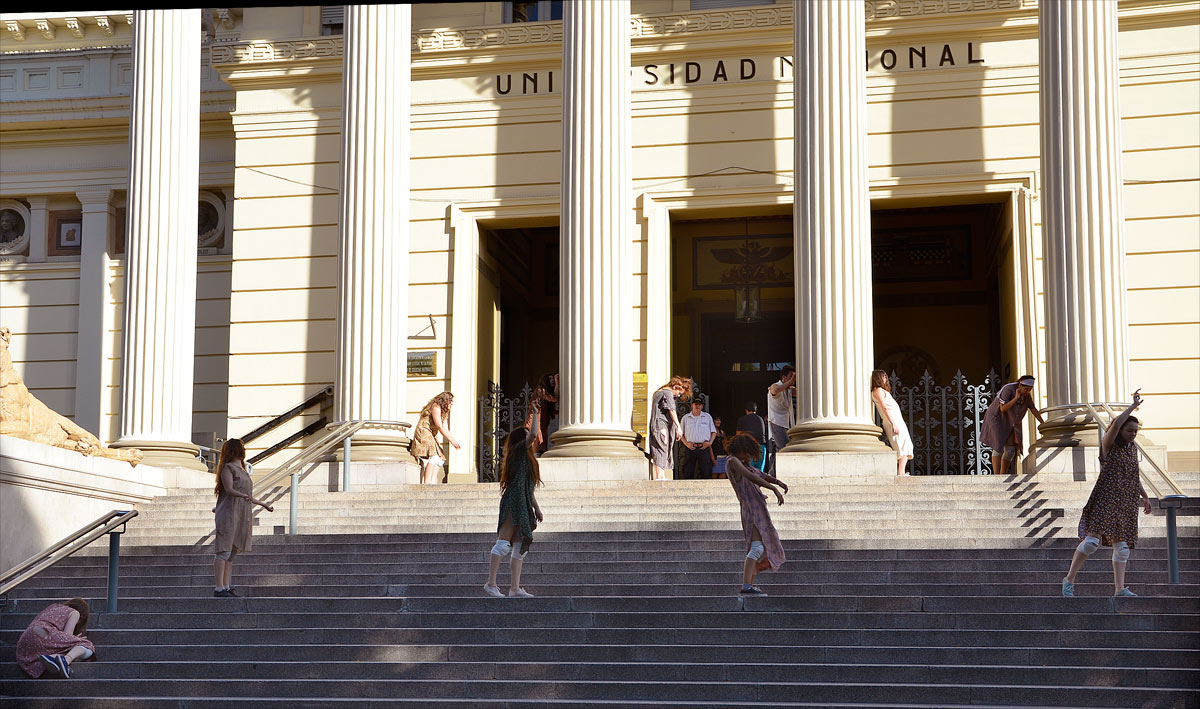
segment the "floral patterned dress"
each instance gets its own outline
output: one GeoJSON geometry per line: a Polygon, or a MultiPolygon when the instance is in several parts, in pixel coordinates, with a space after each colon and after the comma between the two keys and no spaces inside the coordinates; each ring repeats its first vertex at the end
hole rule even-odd
{"type": "Polygon", "coordinates": [[[95,648],[89,640],[65,632],[64,628],[73,609],[63,604],[53,604],[38,614],[19,638],[16,651],[18,666],[29,676],[37,680],[45,670],[38,657],[43,654],[64,654],[76,646],[83,646],[95,653],[95,648]],[[47,631],[47,637],[43,638],[33,629],[39,625],[47,631]]]}
{"type": "Polygon", "coordinates": [[[731,456],[728,460],[728,478],[740,503],[741,522],[743,529],[747,551],[749,551],[752,540],[752,532],[757,527],[765,550],[763,558],[759,560],[756,569],[761,571],[769,567],[773,571],[778,569],[786,560],[781,541],[769,515],[766,496],[759,487],[742,475],[734,473],[734,469],[742,464],[731,456]]]}
{"type": "Polygon", "coordinates": [[[1144,492],[1140,479],[1137,448],[1133,443],[1126,445],[1116,444],[1109,451],[1107,457],[1101,459],[1101,470],[1091,494],[1083,510],[1078,527],[1079,537],[1091,536],[1099,538],[1103,546],[1111,546],[1124,540],[1132,550],[1138,541],[1138,517],[1144,492]]]}

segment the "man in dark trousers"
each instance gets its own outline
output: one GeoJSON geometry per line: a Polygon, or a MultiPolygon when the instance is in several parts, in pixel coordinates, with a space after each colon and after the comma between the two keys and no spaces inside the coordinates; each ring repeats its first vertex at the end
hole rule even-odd
{"type": "Polygon", "coordinates": [[[691,413],[684,415],[680,420],[684,435],[685,455],[681,473],[684,479],[710,479],[713,467],[713,459],[710,449],[713,441],[717,436],[717,430],[710,414],[704,411],[704,402],[698,398],[693,398],[691,413]]]}
{"type": "Polygon", "coordinates": [[[762,448],[763,454],[755,466],[761,470],[765,469],[766,445],[766,425],[764,421],[757,413],[757,403],[749,400],[745,405],[745,415],[739,418],[736,424],[736,434],[746,433],[753,437],[762,448]]]}

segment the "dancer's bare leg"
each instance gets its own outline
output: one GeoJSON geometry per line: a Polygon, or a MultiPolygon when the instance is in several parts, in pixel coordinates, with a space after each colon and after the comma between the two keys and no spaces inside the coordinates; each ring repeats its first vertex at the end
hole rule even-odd
{"type": "MultiPolygon", "coordinates": [[[[495,554],[489,554],[489,573],[487,581],[487,585],[493,587],[497,587],[497,576],[499,567],[503,558],[495,554]]],[[[511,542],[515,540],[517,535],[517,531],[515,525],[510,521],[506,521],[501,527],[497,535],[497,539],[507,540],[511,542]]]]}
{"type": "MultiPolygon", "coordinates": [[[[751,585],[756,577],[758,560],[746,557],[744,561],[743,580],[743,585],[751,585]]],[[[757,541],[761,542],[761,536],[756,526],[752,531],[751,541],[757,541]]]]}
{"type": "Polygon", "coordinates": [[[1066,576],[1067,581],[1073,584],[1079,571],[1088,557],[1077,549],[1074,553],[1069,569],[1066,576]]]}
{"type": "Polygon", "coordinates": [[[908,459],[905,457],[899,457],[898,462],[897,475],[900,476],[904,475],[908,459]]]}
{"type": "Polygon", "coordinates": [[[1114,593],[1122,590],[1125,586],[1124,580],[1127,566],[1127,562],[1112,561],[1114,576],[1114,593]]]}

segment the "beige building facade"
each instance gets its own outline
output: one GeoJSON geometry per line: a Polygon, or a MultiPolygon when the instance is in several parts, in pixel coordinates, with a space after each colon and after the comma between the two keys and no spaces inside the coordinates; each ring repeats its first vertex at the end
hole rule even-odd
{"type": "MultiPolygon", "coordinates": [[[[415,423],[423,404],[443,389],[457,396],[450,427],[465,448],[450,453],[451,482],[478,480],[479,400],[494,384],[510,395],[547,372],[561,372],[564,391],[553,461],[569,476],[645,477],[633,445],[644,381],[651,391],[674,373],[693,375],[726,423],[790,361],[803,373],[787,461],[797,471],[857,456],[854,466],[895,470],[873,424],[865,378],[876,365],[950,384],[956,370],[977,384],[993,369],[1005,382],[1031,372],[1053,425],[1025,434],[1051,451],[1086,437],[1077,404],[1124,401],[1140,386],[1145,437],[1168,450],[1173,469],[1200,466],[1200,2],[1189,0],[1039,3],[1029,0],[821,0],[760,4],[690,0],[636,0],[567,4],[501,2],[2,15],[0,28],[0,323],[13,330],[13,361],[34,395],[110,442],[147,448],[164,464],[192,455],[190,443],[244,434],[332,384],[332,419],[415,423]]],[[[364,460],[406,460],[404,428],[380,425],[356,441],[364,460]]],[[[317,420],[313,410],[279,430],[286,435],[317,420]]]]}

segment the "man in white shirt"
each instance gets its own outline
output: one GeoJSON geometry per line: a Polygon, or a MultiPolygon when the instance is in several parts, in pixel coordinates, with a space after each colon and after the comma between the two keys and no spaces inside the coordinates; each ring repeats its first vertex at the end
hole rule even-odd
{"type": "MultiPolygon", "coordinates": [[[[770,386],[768,390],[768,421],[775,452],[782,449],[788,442],[787,431],[794,425],[795,409],[794,400],[795,384],[797,376],[795,368],[790,365],[786,365],[782,368],[780,380],[770,386]]],[[[775,457],[772,453],[768,466],[770,474],[775,474],[775,457]]]]}
{"type": "Polygon", "coordinates": [[[711,415],[704,411],[704,402],[697,398],[692,400],[692,412],[681,417],[680,421],[684,436],[685,454],[681,474],[682,479],[706,479],[711,478],[713,462],[710,450],[713,441],[717,436],[717,430],[711,415]]]}

